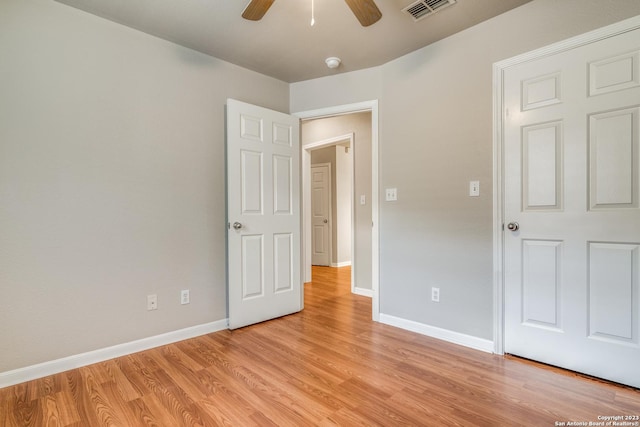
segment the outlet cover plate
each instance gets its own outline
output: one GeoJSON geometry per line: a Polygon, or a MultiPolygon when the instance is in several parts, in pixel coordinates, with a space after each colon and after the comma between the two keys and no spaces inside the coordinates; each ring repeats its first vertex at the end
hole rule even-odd
{"type": "Polygon", "coordinates": [[[147,310],[151,311],[152,310],[157,310],[158,308],[157,294],[152,294],[147,296],[147,310]]]}
{"type": "Polygon", "coordinates": [[[385,200],[388,201],[397,201],[397,188],[386,188],[385,191],[385,200]]]}
{"type": "Polygon", "coordinates": [[[190,294],[189,290],[182,290],[181,293],[181,303],[182,305],[189,304],[190,302],[190,294]]]}
{"type": "Polygon", "coordinates": [[[433,302],[440,302],[440,288],[434,287],[431,288],[432,292],[431,298],[433,302]]]}

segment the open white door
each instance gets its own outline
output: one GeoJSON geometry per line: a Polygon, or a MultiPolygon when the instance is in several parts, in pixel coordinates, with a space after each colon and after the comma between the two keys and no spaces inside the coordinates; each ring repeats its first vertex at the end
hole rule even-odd
{"type": "Polygon", "coordinates": [[[507,68],[504,73],[504,159],[505,217],[504,256],[505,298],[505,351],[510,353],[633,386],[640,387],[640,31],[636,30],[507,68]]]}
{"type": "Polygon", "coordinates": [[[301,248],[300,237],[299,120],[292,116],[230,99],[227,102],[227,155],[228,287],[229,328],[234,329],[296,312],[302,309],[302,284],[300,272],[300,258],[301,248]]]}

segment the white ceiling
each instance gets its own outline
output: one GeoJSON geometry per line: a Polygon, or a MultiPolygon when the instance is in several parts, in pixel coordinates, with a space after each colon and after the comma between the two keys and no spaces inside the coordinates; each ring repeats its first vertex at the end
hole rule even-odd
{"type": "Polygon", "coordinates": [[[343,0],[315,0],[315,26],[310,26],[311,0],[277,0],[261,21],[254,22],[241,19],[241,13],[250,0],[56,0],[63,3],[119,23],[287,82],[295,82],[350,71],[377,66],[528,2],[529,0],[459,0],[453,5],[431,16],[416,22],[401,10],[415,0],[375,0],[383,15],[381,20],[369,27],[362,27],[343,0]],[[330,56],[339,56],[343,60],[339,68],[330,71],[323,61],[330,56]]]}

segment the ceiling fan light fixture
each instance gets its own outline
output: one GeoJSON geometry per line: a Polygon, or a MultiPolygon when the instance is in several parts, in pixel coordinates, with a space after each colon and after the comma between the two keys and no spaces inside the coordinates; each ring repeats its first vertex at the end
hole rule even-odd
{"type": "Polygon", "coordinates": [[[337,57],[330,57],[326,59],[325,62],[328,67],[328,68],[333,69],[337,68],[340,64],[341,63],[341,59],[337,57]]]}

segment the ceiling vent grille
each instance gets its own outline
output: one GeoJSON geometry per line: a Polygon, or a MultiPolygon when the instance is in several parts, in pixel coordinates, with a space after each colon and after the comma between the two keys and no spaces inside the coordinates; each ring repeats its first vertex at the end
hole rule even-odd
{"type": "Polygon", "coordinates": [[[402,11],[412,16],[415,22],[425,18],[432,15],[449,6],[454,4],[457,0],[420,0],[411,4],[403,9],[402,11]]]}

